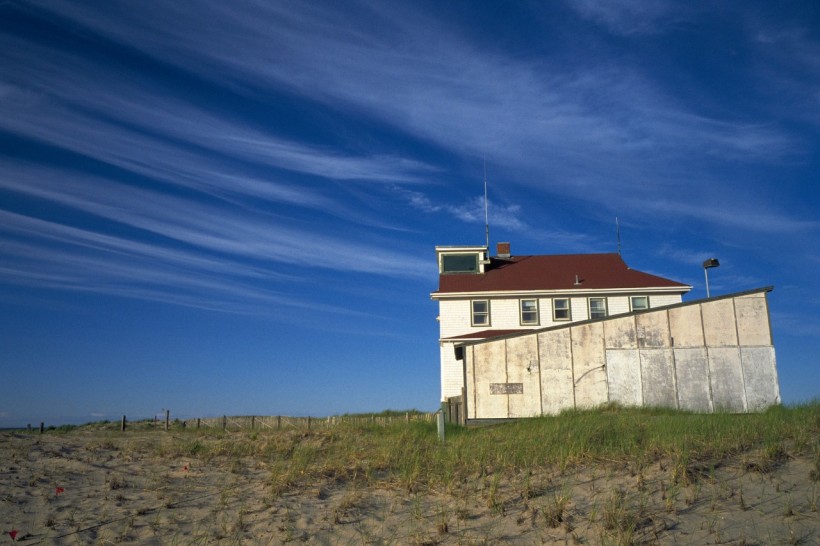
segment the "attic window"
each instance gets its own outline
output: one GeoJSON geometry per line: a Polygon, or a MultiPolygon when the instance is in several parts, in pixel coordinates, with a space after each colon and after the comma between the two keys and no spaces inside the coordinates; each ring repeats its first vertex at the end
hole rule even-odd
{"type": "Polygon", "coordinates": [[[632,311],[635,311],[649,309],[649,305],[648,296],[632,296],[630,300],[631,306],[632,311]]]}
{"type": "Polygon", "coordinates": [[[490,315],[489,300],[474,300],[471,303],[472,313],[471,326],[490,326],[490,315]]]}
{"type": "Polygon", "coordinates": [[[442,254],[441,273],[477,273],[479,269],[478,253],[462,254],[442,254]]]}
{"type": "Polygon", "coordinates": [[[591,319],[598,319],[607,317],[607,307],[606,298],[589,298],[589,311],[591,319]]]}
{"type": "Polygon", "coordinates": [[[538,299],[522,299],[520,302],[520,325],[539,325],[539,318],[538,299]]]}

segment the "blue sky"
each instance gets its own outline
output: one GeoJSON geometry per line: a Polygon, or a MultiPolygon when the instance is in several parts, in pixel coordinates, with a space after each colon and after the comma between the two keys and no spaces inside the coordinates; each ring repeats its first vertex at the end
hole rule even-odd
{"type": "Polygon", "coordinates": [[[667,2],[570,0],[563,2],[118,2],[0,1],[0,426],[154,416],[168,408],[178,417],[230,414],[322,415],[387,409],[436,409],[439,395],[437,308],[428,295],[437,285],[434,245],[484,243],[483,181],[486,160],[491,242],[510,241],[514,255],[616,251],[615,217],[620,221],[623,256],[631,267],[694,285],[689,300],[705,296],[702,260],[717,256],[722,266],[709,272],[712,295],[774,285],[770,305],[783,400],[791,404],[820,396],[820,242],[820,5],[815,2],[667,2]]]}

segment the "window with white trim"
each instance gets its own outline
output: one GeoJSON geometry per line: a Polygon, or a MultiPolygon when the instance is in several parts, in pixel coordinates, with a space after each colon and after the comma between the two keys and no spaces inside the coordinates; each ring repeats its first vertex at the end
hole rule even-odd
{"type": "Polygon", "coordinates": [[[538,299],[522,299],[520,302],[520,325],[539,325],[539,314],[538,299]]]}
{"type": "Polygon", "coordinates": [[[553,298],[553,321],[562,321],[571,320],[570,298],[553,298]]]}
{"type": "Polygon", "coordinates": [[[649,309],[649,300],[648,296],[632,296],[630,299],[631,310],[634,311],[649,309]]]}
{"type": "Polygon", "coordinates": [[[490,311],[489,300],[471,300],[471,322],[472,326],[490,326],[490,311]]]}
{"type": "Polygon", "coordinates": [[[607,305],[606,298],[589,298],[589,307],[590,319],[594,319],[605,318],[607,315],[607,305]]]}
{"type": "Polygon", "coordinates": [[[478,253],[457,253],[455,254],[442,254],[441,258],[440,271],[441,274],[457,273],[479,273],[479,257],[478,253]]]}

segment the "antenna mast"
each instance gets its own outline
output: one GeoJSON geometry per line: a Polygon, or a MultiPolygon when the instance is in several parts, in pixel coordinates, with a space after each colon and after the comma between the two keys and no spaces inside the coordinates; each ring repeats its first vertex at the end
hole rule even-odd
{"type": "Polygon", "coordinates": [[[620,257],[621,253],[621,241],[620,234],[619,221],[617,215],[615,219],[616,223],[616,229],[617,247],[617,251],[620,257]]]}
{"type": "Polygon", "coordinates": [[[485,219],[485,227],[486,243],[486,247],[489,253],[489,234],[488,211],[487,183],[486,170],[486,158],[484,158],[484,197],[485,219]]]}

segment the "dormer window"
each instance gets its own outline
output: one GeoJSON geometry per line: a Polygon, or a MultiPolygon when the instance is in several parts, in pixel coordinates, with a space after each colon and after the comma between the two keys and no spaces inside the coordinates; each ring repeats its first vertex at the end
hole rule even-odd
{"type": "Polygon", "coordinates": [[[441,273],[479,273],[479,257],[477,253],[474,254],[442,254],[441,273]]]}
{"type": "Polygon", "coordinates": [[[455,274],[477,274],[484,273],[484,267],[486,263],[487,250],[485,247],[469,246],[447,246],[445,247],[436,247],[438,259],[439,271],[440,275],[455,274]]]}

